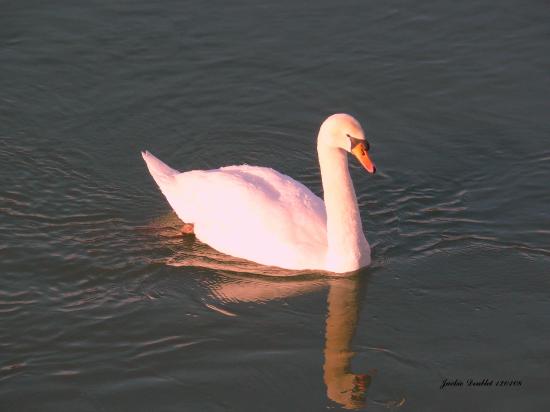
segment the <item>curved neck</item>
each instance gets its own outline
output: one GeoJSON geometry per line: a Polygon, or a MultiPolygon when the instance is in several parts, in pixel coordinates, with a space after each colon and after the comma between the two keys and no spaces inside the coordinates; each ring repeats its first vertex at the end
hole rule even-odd
{"type": "Polygon", "coordinates": [[[370,263],[370,249],[364,235],[355,192],[348,168],[347,153],[342,149],[330,147],[319,143],[317,147],[321,172],[327,218],[327,238],[328,242],[327,265],[329,270],[336,272],[345,272],[355,270],[370,263]]]}

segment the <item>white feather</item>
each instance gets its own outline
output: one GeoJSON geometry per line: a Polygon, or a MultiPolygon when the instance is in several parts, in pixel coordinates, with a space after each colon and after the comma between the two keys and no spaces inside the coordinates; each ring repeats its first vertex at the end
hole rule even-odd
{"type": "MultiPolygon", "coordinates": [[[[185,222],[194,224],[194,230],[198,239],[221,252],[267,265],[297,270],[316,269],[343,272],[351,271],[370,263],[370,249],[363,234],[355,195],[347,167],[347,160],[343,163],[341,155],[345,153],[341,146],[346,143],[338,142],[336,147],[322,146],[328,150],[319,152],[326,200],[332,193],[335,212],[346,216],[333,216],[334,235],[329,243],[327,231],[327,214],[324,202],[301,183],[270,168],[245,165],[224,167],[212,170],[197,170],[181,173],[171,168],[148,152],[141,152],[151,174],[179,218],[185,222]],[[333,175],[342,180],[330,184],[337,187],[325,187],[332,169],[337,169],[333,175]]],[[[320,135],[318,141],[328,140],[320,135]]]]}

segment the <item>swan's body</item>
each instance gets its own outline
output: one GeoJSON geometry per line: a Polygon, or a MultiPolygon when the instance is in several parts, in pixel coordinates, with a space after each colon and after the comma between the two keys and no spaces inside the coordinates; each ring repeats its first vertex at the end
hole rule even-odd
{"type": "Polygon", "coordinates": [[[142,153],[151,174],[179,218],[194,225],[194,231],[198,239],[221,252],[267,265],[297,270],[310,269],[342,273],[355,270],[370,263],[370,247],[363,233],[357,202],[348,168],[346,151],[352,151],[352,139],[361,143],[364,139],[361,127],[350,115],[333,115],[322,125],[318,139],[318,150],[322,176],[325,202],[299,182],[270,168],[243,165],[224,167],[212,170],[197,170],[181,173],[171,168],[148,152],[142,153]],[[343,123],[347,127],[348,147],[334,146],[343,123]],[[352,131],[357,138],[351,136],[352,131]]]}

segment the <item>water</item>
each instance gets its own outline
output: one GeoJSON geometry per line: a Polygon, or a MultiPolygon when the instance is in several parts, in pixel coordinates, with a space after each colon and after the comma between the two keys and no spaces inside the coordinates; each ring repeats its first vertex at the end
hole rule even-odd
{"type": "Polygon", "coordinates": [[[285,1],[190,2],[190,1],[3,2],[0,18],[0,251],[0,409],[23,411],[313,410],[352,408],[413,411],[514,410],[540,411],[548,405],[549,353],[550,192],[548,8],[544,2],[358,2],[301,4],[285,1]],[[177,233],[179,223],[149,177],[138,151],[148,149],[181,171],[243,163],[270,166],[301,181],[320,194],[321,187],[315,150],[315,134],[325,115],[342,111],[352,113],[364,123],[379,173],[369,177],[356,165],[351,167],[367,237],[373,247],[373,265],[347,280],[314,275],[267,279],[257,267],[244,274],[240,263],[177,233]],[[440,387],[443,379],[494,379],[491,387],[440,387]],[[496,380],[521,380],[521,386],[496,387],[496,380]]]}

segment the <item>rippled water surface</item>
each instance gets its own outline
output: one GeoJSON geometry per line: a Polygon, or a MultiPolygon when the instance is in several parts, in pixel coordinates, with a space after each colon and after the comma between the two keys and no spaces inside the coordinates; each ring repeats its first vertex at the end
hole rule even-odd
{"type": "Polygon", "coordinates": [[[52,2],[3,2],[0,20],[0,411],[297,411],[352,408],[372,410],[449,411],[479,410],[542,411],[549,405],[550,271],[549,9],[543,1],[459,2],[373,2],[210,1],[60,1],[52,2]],[[319,273],[289,275],[219,254],[191,237],[181,237],[179,222],[149,176],[139,151],[146,148],[181,171],[245,163],[270,166],[301,181],[322,195],[314,142],[320,122],[330,113],[350,112],[363,122],[379,172],[368,176],[355,164],[351,167],[365,230],[373,249],[373,265],[348,278],[329,278],[319,273]],[[495,381],[492,386],[467,387],[467,379],[495,381]],[[464,386],[439,389],[444,379],[464,381],[464,386]],[[496,387],[497,380],[520,381],[522,386],[496,387]]]}

